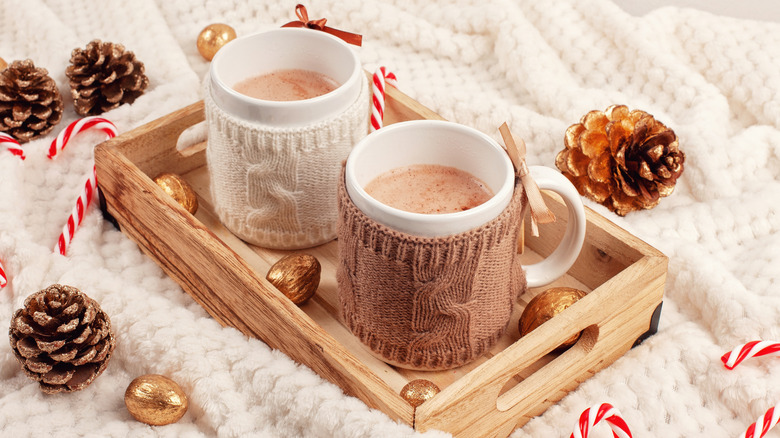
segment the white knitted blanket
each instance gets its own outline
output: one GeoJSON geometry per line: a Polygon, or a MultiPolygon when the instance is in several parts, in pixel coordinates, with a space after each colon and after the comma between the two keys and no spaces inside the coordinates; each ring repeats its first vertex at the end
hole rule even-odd
{"type": "MultiPolygon", "coordinates": [[[[619,103],[645,110],[674,129],[687,156],[686,168],[674,194],[654,209],[619,218],[596,204],[590,206],[671,257],[660,331],[512,435],[518,437],[568,437],[581,411],[593,404],[608,401],[620,409],[636,437],[734,437],[780,399],[780,359],[753,359],[729,372],[718,358],[735,345],[754,339],[780,340],[780,25],[724,18],[693,10],[664,8],[641,18],[629,16],[608,0],[535,1],[529,0],[318,0],[307,4],[311,18],[327,17],[330,25],[364,34],[360,55],[368,71],[385,64],[398,75],[400,88],[444,117],[494,135],[504,120],[529,144],[530,163],[552,166],[567,127],[588,111],[619,103]]],[[[9,286],[0,291],[0,320],[7,324],[26,296],[55,282],[73,285],[98,301],[110,317],[119,342],[107,370],[85,391],[46,396],[21,371],[6,341],[0,342],[0,436],[112,436],[411,437],[417,433],[365,405],[258,340],[220,326],[130,241],[91,207],[65,258],[51,251],[91,166],[92,146],[103,138],[97,133],[80,136],[52,162],[44,154],[54,135],[77,117],[67,96],[65,118],[50,136],[25,145],[28,158],[23,164],[6,152],[0,153],[0,257],[9,275],[9,286]],[[149,373],[165,374],[180,383],[190,397],[190,410],[179,423],[153,428],[133,420],[123,405],[123,392],[132,378],[149,373]]],[[[77,0],[1,0],[0,5],[0,56],[8,61],[27,58],[48,69],[65,96],[69,94],[64,73],[72,50],[96,38],[124,44],[145,63],[150,82],[149,91],[135,102],[105,114],[123,133],[200,99],[200,81],[209,66],[196,51],[195,38],[206,24],[225,21],[242,36],[294,20],[295,1],[77,0]]],[[[609,436],[602,425],[591,436],[609,436]]],[[[424,436],[447,436],[434,430],[424,436]]]]}

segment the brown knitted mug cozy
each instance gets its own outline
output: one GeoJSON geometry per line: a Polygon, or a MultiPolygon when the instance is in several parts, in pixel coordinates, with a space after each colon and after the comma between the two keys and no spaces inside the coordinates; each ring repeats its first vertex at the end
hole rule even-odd
{"type": "Polygon", "coordinates": [[[356,336],[376,354],[388,362],[406,368],[427,370],[454,368],[473,361],[489,350],[506,330],[516,301],[526,289],[525,277],[517,252],[518,233],[527,202],[522,187],[518,180],[511,203],[498,217],[475,229],[445,237],[425,238],[396,231],[371,219],[356,207],[347,193],[342,169],[338,195],[339,207],[338,234],[339,265],[337,273],[341,310],[345,323],[356,336]]]}

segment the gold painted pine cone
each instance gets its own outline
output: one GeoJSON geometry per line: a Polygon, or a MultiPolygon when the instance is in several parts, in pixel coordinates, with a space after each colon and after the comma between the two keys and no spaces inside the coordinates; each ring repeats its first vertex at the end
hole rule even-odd
{"type": "Polygon", "coordinates": [[[104,371],[115,347],[115,340],[108,317],[101,309],[97,303],[74,287],[55,284],[29,296],[22,307],[15,312],[12,318],[9,334],[12,351],[29,377],[39,382],[42,391],[46,393],[71,392],[83,389],[104,371]]]}
{"type": "Polygon", "coordinates": [[[61,121],[64,105],[56,83],[48,74],[47,70],[43,68],[37,68],[30,59],[22,61],[15,61],[0,71],[0,132],[5,132],[14,137],[21,144],[47,134],[61,121]]]}
{"type": "Polygon", "coordinates": [[[569,127],[565,135],[565,149],[559,152],[556,158],[556,165],[561,171],[577,188],[580,194],[605,206],[622,217],[631,211],[654,208],[660,202],[660,198],[671,195],[678,179],[684,170],[685,155],[679,148],[677,135],[647,112],[639,110],[629,111],[625,105],[612,105],[604,111],[592,111],[584,115],[580,122],[569,127]]]}
{"type": "Polygon", "coordinates": [[[98,115],[115,108],[126,103],[130,104],[143,94],[149,83],[149,79],[144,73],[144,64],[138,60],[133,52],[125,50],[124,45],[93,40],[83,49],[76,48],[72,51],[70,64],[66,69],[66,75],[69,79],[75,110],[80,116],[98,115]]]}

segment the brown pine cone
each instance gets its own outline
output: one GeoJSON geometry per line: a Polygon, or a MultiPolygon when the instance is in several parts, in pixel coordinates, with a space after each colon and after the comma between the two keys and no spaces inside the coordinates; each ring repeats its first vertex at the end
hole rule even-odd
{"type": "Polygon", "coordinates": [[[13,316],[9,333],[12,350],[28,376],[39,382],[42,391],[47,393],[70,392],[85,388],[104,371],[116,344],[108,316],[102,311],[97,303],[74,287],[55,284],[28,297],[23,308],[17,310],[13,316]]]}
{"type": "Polygon", "coordinates": [[[644,111],[638,110],[629,111],[624,105],[612,105],[604,111],[592,111],[583,116],[580,122],[569,127],[565,135],[565,149],[559,152],[556,158],[556,165],[561,171],[577,188],[580,194],[605,206],[617,214],[623,216],[634,210],[653,208],[660,202],[660,198],[671,195],[677,180],[684,170],[685,154],[679,149],[678,139],[673,131],[644,111]]]}
{"type": "Polygon", "coordinates": [[[70,64],[66,69],[66,74],[69,79],[74,105],[77,113],[82,116],[93,115],[98,115],[115,108],[125,103],[131,103],[144,92],[148,85],[149,79],[144,73],[144,66],[142,62],[137,60],[133,52],[125,50],[124,45],[94,40],[83,49],[73,49],[70,64]]]}
{"type": "Polygon", "coordinates": [[[22,61],[15,61],[0,71],[0,130],[13,136],[21,143],[29,141],[40,136],[48,134],[61,119],[63,110],[63,102],[55,81],[48,75],[48,71],[43,68],[36,68],[30,59],[22,61]]]}

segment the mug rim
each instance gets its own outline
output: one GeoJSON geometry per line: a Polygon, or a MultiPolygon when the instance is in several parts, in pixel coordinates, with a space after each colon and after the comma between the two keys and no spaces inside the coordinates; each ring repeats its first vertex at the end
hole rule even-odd
{"type": "MultiPolygon", "coordinates": [[[[227,100],[214,95],[220,93],[230,101],[230,109],[222,107],[234,116],[249,120],[252,119],[242,114],[236,114],[236,109],[262,108],[270,112],[279,111],[288,112],[302,110],[308,107],[323,105],[328,101],[337,99],[354,90],[354,85],[360,78],[362,71],[360,60],[354,50],[344,41],[325,32],[301,28],[280,28],[253,33],[230,41],[218,51],[212,60],[209,69],[209,79],[211,83],[211,93],[216,102],[223,102],[227,100]],[[251,43],[252,40],[271,37],[275,34],[284,34],[287,33],[299,33],[307,38],[318,39],[334,43],[348,53],[353,65],[352,71],[347,79],[332,91],[312,98],[298,100],[280,101],[261,99],[248,96],[237,91],[220,77],[218,70],[221,62],[233,53],[231,52],[241,45],[251,43]]],[[[302,125],[316,120],[302,122],[282,123],[282,125],[302,125]]],[[[257,120],[251,120],[257,123],[266,124],[257,120]]]]}
{"type": "MultiPolygon", "coordinates": [[[[498,217],[510,202],[515,189],[515,175],[514,168],[505,149],[498,144],[495,140],[477,129],[450,121],[438,120],[412,120],[392,124],[377,130],[360,140],[354,147],[347,159],[345,167],[345,182],[348,194],[355,204],[353,193],[359,196],[374,208],[387,215],[418,224],[435,225],[440,225],[456,220],[466,220],[483,214],[492,209],[497,209],[496,214],[492,215],[490,219],[498,217]],[[479,205],[464,211],[447,213],[433,214],[412,212],[392,207],[379,201],[367,193],[363,187],[357,181],[355,174],[357,163],[361,153],[370,147],[372,141],[379,136],[392,135],[395,131],[402,130],[419,129],[420,127],[427,128],[440,128],[467,133],[478,138],[501,155],[506,175],[500,187],[491,198],[479,205]]],[[[356,205],[363,213],[393,229],[399,228],[377,218],[356,203],[356,205]]],[[[479,226],[475,225],[454,233],[445,233],[430,237],[452,235],[467,231],[479,226]]],[[[407,232],[409,234],[424,235],[419,233],[407,232]]]]}

